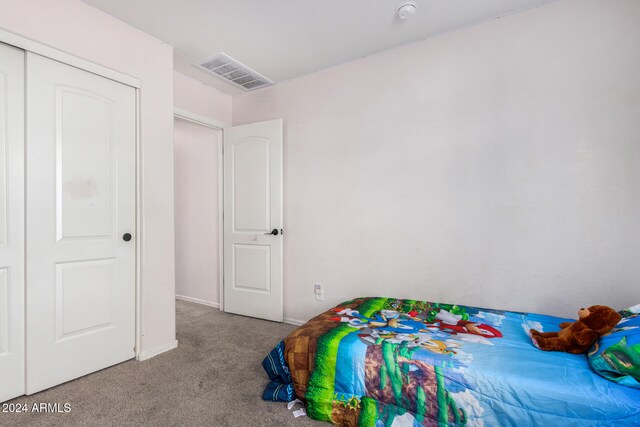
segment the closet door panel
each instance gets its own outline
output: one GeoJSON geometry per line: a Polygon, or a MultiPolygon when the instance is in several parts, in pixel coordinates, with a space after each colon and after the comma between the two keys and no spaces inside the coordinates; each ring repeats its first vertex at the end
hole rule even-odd
{"type": "Polygon", "coordinates": [[[27,393],[30,394],[134,357],[135,333],[135,163],[136,104],[135,89],[113,81],[28,52],[27,57],[27,365],[27,393]]]}
{"type": "Polygon", "coordinates": [[[24,139],[24,51],[0,43],[0,402],[24,394],[25,390],[24,371],[24,139]]]}

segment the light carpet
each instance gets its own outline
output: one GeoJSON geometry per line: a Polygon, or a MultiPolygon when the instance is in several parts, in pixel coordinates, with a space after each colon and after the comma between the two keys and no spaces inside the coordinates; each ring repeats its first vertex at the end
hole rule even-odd
{"type": "Polygon", "coordinates": [[[317,422],[306,417],[295,419],[284,403],[265,402],[261,398],[261,393],[268,380],[260,364],[265,355],[292,330],[294,326],[224,313],[215,308],[177,300],[177,330],[178,348],[142,362],[128,361],[31,396],[14,399],[11,403],[27,404],[30,409],[34,403],[70,403],[70,413],[0,413],[0,425],[5,426],[296,426],[324,426],[330,424],[317,422]]]}

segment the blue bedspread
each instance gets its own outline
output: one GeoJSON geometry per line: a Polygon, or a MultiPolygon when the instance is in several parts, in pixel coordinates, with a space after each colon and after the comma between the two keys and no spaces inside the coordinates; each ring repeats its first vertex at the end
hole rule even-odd
{"type": "Polygon", "coordinates": [[[363,298],[346,302],[317,320],[317,325],[335,322],[331,329],[318,337],[315,366],[304,392],[310,416],[339,425],[398,426],[435,426],[450,425],[489,426],[640,426],[640,390],[616,384],[597,375],[590,367],[586,356],[555,352],[543,352],[532,345],[528,332],[532,328],[542,331],[556,331],[560,322],[572,320],[534,314],[502,311],[410,300],[383,298],[363,298]]]}

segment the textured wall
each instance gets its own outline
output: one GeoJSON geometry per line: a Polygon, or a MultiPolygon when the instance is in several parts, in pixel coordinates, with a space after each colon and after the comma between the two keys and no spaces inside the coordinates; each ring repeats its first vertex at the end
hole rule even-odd
{"type": "Polygon", "coordinates": [[[304,319],[342,300],[361,295],[399,296],[572,316],[583,304],[602,303],[621,308],[640,301],[640,78],[640,1],[565,0],[360,59],[232,99],[234,125],[282,117],[285,124],[285,317],[304,319]],[[325,302],[313,301],[313,282],[325,284],[325,302]]]}

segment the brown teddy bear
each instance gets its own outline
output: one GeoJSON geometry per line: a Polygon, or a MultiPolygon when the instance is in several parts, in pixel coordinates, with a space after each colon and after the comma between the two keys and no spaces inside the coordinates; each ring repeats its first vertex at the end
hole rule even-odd
{"type": "Polygon", "coordinates": [[[597,340],[600,336],[609,332],[621,319],[621,315],[608,306],[599,305],[595,305],[587,308],[582,308],[578,311],[579,319],[575,322],[564,322],[559,325],[561,329],[559,332],[540,332],[534,329],[530,330],[530,335],[535,346],[542,350],[549,351],[562,351],[577,354],[586,352],[597,340]]]}

